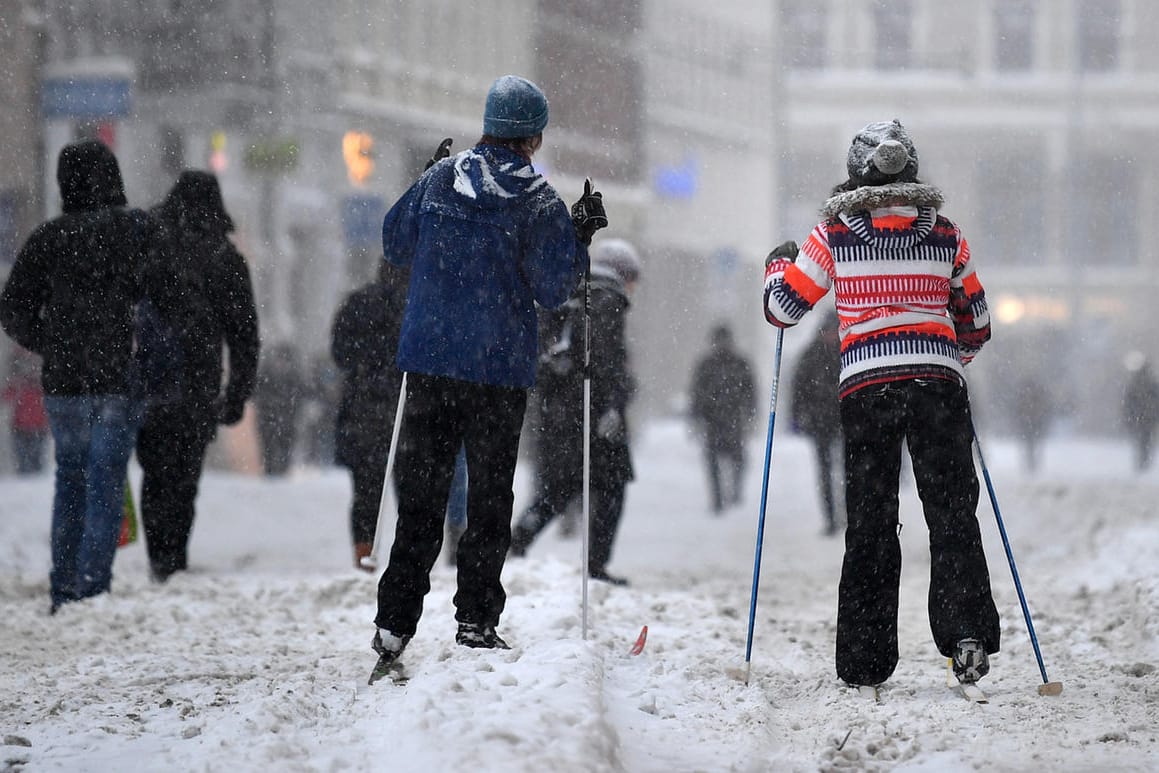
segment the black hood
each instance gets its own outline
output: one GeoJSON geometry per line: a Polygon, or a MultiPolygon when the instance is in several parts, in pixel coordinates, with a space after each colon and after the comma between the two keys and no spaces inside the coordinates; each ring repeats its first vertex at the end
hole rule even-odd
{"type": "Polygon", "coordinates": [[[127,202],[118,162],[110,149],[99,141],[92,140],[67,145],[61,150],[58,161],[57,178],[61,194],[63,212],[68,213],[99,209],[112,206],[125,206],[127,202]]]}
{"type": "Polygon", "coordinates": [[[223,199],[217,178],[210,172],[187,170],[181,173],[177,181],[160,207],[163,215],[167,214],[186,226],[202,229],[228,232],[234,229],[233,221],[225,210],[223,199]]]}

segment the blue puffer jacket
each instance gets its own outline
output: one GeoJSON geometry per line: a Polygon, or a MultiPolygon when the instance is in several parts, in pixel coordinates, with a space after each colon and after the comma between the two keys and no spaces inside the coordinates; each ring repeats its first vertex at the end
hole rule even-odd
{"type": "Polygon", "coordinates": [[[568,209],[554,190],[522,157],[504,148],[480,144],[430,168],[387,213],[383,226],[384,256],[398,266],[410,266],[411,275],[397,361],[402,371],[449,377],[474,383],[525,388],[534,385],[537,350],[537,320],[534,302],[551,309],[565,303],[589,261],[586,248],[577,240],[568,209]]]}

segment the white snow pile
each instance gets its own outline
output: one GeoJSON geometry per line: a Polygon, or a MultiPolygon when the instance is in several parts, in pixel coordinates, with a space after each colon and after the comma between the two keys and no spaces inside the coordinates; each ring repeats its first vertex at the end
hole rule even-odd
{"type": "MultiPolygon", "coordinates": [[[[1135,474],[1124,443],[1055,439],[1035,477],[1020,471],[1016,445],[987,440],[987,457],[1050,680],[1065,684],[1058,698],[1036,694],[1042,680],[985,488],[979,510],[1005,637],[983,686],[991,702],[973,705],[945,684],[945,662],[933,648],[927,623],[928,539],[911,478],[902,489],[901,664],[875,704],[838,682],[832,664],[841,542],[821,536],[810,447],[799,437],[777,434],[749,681],[743,679],[764,435],[753,439],[745,501],[719,518],[709,515],[699,449],[680,423],[666,420],[642,428],[636,443],[637,470],[611,569],[633,580],[627,589],[591,583],[588,638],[582,638],[580,542],[552,526],[524,559],[511,559],[504,572],[509,601],[499,629],[511,651],[474,651],[453,644],[453,569],[440,561],[417,635],[404,656],[409,682],[368,685],[377,579],[352,568],[347,523],[349,484],[344,470],[300,470],[282,481],[209,473],[203,481],[189,571],[164,585],[151,584],[141,543],[119,551],[112,594],[46,614],[51,477],[0,480],[0,653],[0,771],[525,771],[529,773],[783,771],[1151,771],[1159,769],[1159,469],[1135,474]],[[647,624],[647,645],[636,657],[628,650],[647,624]]],[[[530,470],[519,469],[516,509],[528,500],[530,470]]]]}

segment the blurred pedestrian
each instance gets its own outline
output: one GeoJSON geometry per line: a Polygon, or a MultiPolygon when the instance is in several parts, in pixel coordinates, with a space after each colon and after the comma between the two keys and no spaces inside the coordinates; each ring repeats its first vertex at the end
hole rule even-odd
{"type": "MultiPolygon", "coordinates": [[[[626,419],[628,404],[635,391],[635,380],[629,368],[626,334],[626,316],[640,272],[640,259],[634,247],[623,239],[604,239],[591,248],[590,368],[592,433],[590,447],[591,510],[589,527],[588,576],[620,586],[628,581],[607,571],[623,510],[627,483],[634,478],[626,419]]],[[[520,517],[512,533],[511,552],[523,556],[536,537],[554,518],[564,515],[570,502],[582,494],[583,473],[584,343],[584,287],[566,304],[571,313],[540,372],[546,371],[545,383],[553,386],[550,394],[541,395],[545,418],[542,455],[557,457],[536,473],[541,477],[537,498],[520,517]]]]}
{"type": "Polygon", "coordinates": [[[57,171],[63,214],[38,226],[21,248],[0,297],[0,324],[17,343],[43,357],[41,380],[55,448],[56,473],[52,525],[51,608],[109,591],[121,521],[127,465],[144,409],[133,363],[134,310],[146,293],[151,260],[157,244],[156,226],[144,211],[128,208],[119,166],[112,150],[96,140],[66,145],[59,154],[57,171]]]}
{"type": "Polygon", "coordinates": [[[720,514],[725,506],[739,504],[746,462],[744,445],[757,410],[755,384],[751,365],[735,348],[732,330],[727,325],[718,325],[710,333],[710,351],[696,363],[690,388],[691,398],[690,412],[702,441],[710,489],[710,506],[713,513],[720,514]]]}
{"type": "Polygon", "coordinates": [[[1023,447],[1025,465],[1028,472],[1033,473],[1039,468],[1041,444],[1053,418],[1053,401],[1048,387],[1033,375],[1028,375],[1020,380],[1017,386],[1016,407],[1013,425],[1016,429],[1023,447]]]}
{"type": "Polygon", "coordinates": [[[258,432],[265,475],[271,477],[283,476],[289,471],[298,439],[298,422],[307,387],[299,368],[297,349],[292,343],[285,342],[273,345],[262,359],[254,394],[258,432]]]}
{"type": "Polygon", "coordinates": [[[817,488],[822,501],[825,536],[834,536],[845,519],[839,513],[839,495],[834,475],[840,470],[841,432],[838,393],[838,384],[840,368],[840,342],[837,315],[831,312],[824,317],[815,337],[798,360],[792,384],[790,414],[795,428],[809,437],[814,447],[817,470],[817,488]]]}
{"type": "Polygon", "coordinates": [[[220,424],[233,425],[242,420],[245,404],[253,390],[259,355],[258,319],[248,264],[228,238],[235,225],[225,208],[217,177],[205,171],[184,170],[166,197],[152,212],[163,233],[164,280],[176,302],[161,316],[180,364],[165,387],[150,399],[146,417],[137,440],[137,456],[143,472],[140,505],[152,579],[161,583],[188,566],[188,544],[195,517],[195,507],[206,451],[220,424]],[[224,367],[223,347],[228,353],[228,367],[224,367]]]}
{"type": "Polygon", "coordinates": [[[384,254],[391,263],[412,267],[397,363],[408,374],[399,452],[397,456],[399,502],[395,536],[388,565],[379,582],[374,649],[380,655],[371,680],[383,676],[417,630],[431,570],[441,548],[446,505],[457,453],[465,445],[469,479],[467,529],[459,543],[455,602],[460,646],[507,648],[495,629],[506,602],[500,576],[511,537],[512,486],[528,387],[535,381],[536,337],[535,303],[555,307],[568,299],[587,260],[586,247],[595,231],[607,224],[600,196],[588,186],[570,214],[552,187],[530,164],[541,145],[548,115],[547,99],[536,85],[518,76],[504,76],[492,84],[485,103],[483,135],[475,146],[432,166],[388,212],[383,225],[384,254]]]}
{"type": "Polygon", "coordinates": [[[1142,471],[1148,468],[1151,461],[1154,433],[1159,420],[1159,384],[1145,355],[1136,351],[1128,354],[1126,361],[1128,376],[1123,401],[1123,421],[1134,445],[1136,470],[1142,471]]]}
{"type": "Polygon", "coordinates": [[[902,443],[906,441],[929,532],[931,561],[929,616],[937,651],[953,660],[954,673],[961,682],[973,682],[989,671],[988,655],[999,650],[1000,630],[976,513],[979,490],[972,452],[972,420],[963,368],[991,336],[987,304],[965,239],[956,225],[938,212],[944,200],[940,190],[917,180],[918,154],[900,121],[870,123],[856,134],[847,155],[848,180],[835,188],[822,210],[823,218],[800,249],[789,241],[770,253],[764,288],[765,318],[776,327],[791,328],[832,288],[841,330],[840,412],[845,444],[847,526],[838,604],[836,659],[838,677],[851,685],[877,685],[891,676],[898,661],[897,617],[901,556],[899,539],[898,490],[902,443]]]}
{"type": "Polygon", "coordinates": [[[336,462],[350,470],[353,491],[350,515],[350,525],[355,567],[373,572],[362,560],[370,556],[373,545],[402,378],[396,361],[408,274],[384,261],[378,278],[350,294],[337,311],[331,331],[331,355],[343,378],[335,428],[336,462]]]}
{"type": "Polygon", "coordinates": [[[48,417],[44,407],[43,390],[41,385],[39,357],[21,347],[15,349],[11,359],[8,379],[2,391],[2,400],[11,405],[11,410],[9,427],[13,453],[18,474],[23,476],[37,474],[43,470],[45,445],[49,432],[48,417]]]}

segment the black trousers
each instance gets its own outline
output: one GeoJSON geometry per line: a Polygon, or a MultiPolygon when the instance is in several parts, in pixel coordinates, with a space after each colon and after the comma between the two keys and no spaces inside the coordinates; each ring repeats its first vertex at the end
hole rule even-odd
{"type": "Polygon", "coordinates": [[[352,484],[351,527],[352,542],[356,544],[361,543],[373,543],[377,526],[379,508],[384,486],[385,465],[369,464],[357,464],[350,468],[352,484]]]}
{"type": "MultiPolygon", "coordinates": [[[[627,479],[621,474],[605,474],[606,465],[598,458],[599,440],[592,442],[591,507],[589,529],[588,571],[593,574],[605,571],[610,559],[624,508],[627,479]]],[[[517,555],[522,555],[534,540],[555,518],[563,515],[572,501],[583,495],[582,462],[581,467],[549,473],[546,479],[540,479],[535,500],[521,515],[513,531],[512,547],[517,555]]]]}
{"type": "Polygon", "coordinates": [[[514,476],[526,401],[525,389],[490,386],[413,373],[407,375],[407,392],[395,465],[399,504],[395,536],[387,568],[379,580],[376,625],[398,635],[414,635],[422,612],[423,599],[430,589],[429,574],[441,551],[447,502],[459,447],[465,446],[469,479],[466,529],[458,544],[456,608],[457,621],[495,626],[507,601],[500,577],[510,543],[514,476]]]}
{"type": "Polygon", "coordinates": [[[151,407],[138,436],[136,450],[143,473],[140,508],[150,566],[154,576],[162,581],[174,572],[187,569],[187,549],[195,514],[195,504],[206,450],[216,431],[216,423],[211,406],[186,403],[151,407]]]}
{"type": "Polygon", "coordinates": [[[897,621],[901,557],[899,538],[898,493],[902,443],[907,442],[929,532],[931,563],[928,610],[934,641],[940,654],[950,656],[957,642],[965,638],[978,639],[990,654],[999,650],[1000,629],[976,515],[979,487],[972,454],[972,427],[966,387],[949,381],[911,380],[864,388],[845,398],[840,405],[846,452],[846,501],[848,522],[839,594],[836,651],[837,676],[851,684],[880,684],[892,674],[898,661],[897,621]]]}
{"type": "Polygon", "coordinates": [[[743,439],[739,437],[731,438],[714,438],[710,437],[704,446],[704,455],[709,480],[712,512],[720,513],[724,506],[738,503],[745,467],[745,460],[743,439]],[[727,472],[727,479],[721,477],[727,472]]]}

